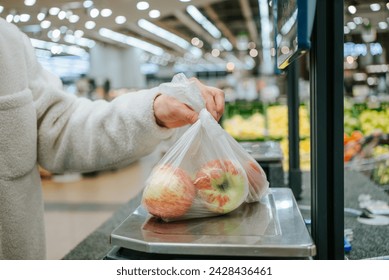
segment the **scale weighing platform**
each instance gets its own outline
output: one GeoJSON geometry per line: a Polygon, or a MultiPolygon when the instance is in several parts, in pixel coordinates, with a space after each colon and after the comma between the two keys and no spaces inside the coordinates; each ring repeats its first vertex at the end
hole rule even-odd
{"type": "Polygon", "coordinates": [[[316,248],[308,231],[290,188],[270,188],[268,194],[264,196],[260,202],[249,204],[245,203],[233,212],[221,216],[187,220],[166,223],[151,216],[140,206],[111,233],[111,243],[113,247],[110,252],[106,255],[105,259],[204,259],[273,258],[308,259],[316,254],[316,248]]]}

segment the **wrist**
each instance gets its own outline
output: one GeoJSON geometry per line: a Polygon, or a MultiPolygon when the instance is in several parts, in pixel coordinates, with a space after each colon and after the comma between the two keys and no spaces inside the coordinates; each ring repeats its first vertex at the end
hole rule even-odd
{"type": "Polygon", "coordinates": [[[160,98],[159,97],[163,95],[160,93],[158,93],[155,97],[153,103],[153,107],[154,117],[157,125],[161,127],[166,127],[160,119],[158,118],[157,113],[158,104],[160,100],[160,98]]]}

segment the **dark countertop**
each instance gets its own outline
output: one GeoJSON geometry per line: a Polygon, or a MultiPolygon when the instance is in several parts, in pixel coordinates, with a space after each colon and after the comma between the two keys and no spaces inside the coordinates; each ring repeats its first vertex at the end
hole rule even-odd
{"type": "MultiPolygon", "coordinates": [[[[64,259],[102,259],[113,248],[110,244],[110,233],[140,205],[141,193],[138,196],[122,206],[115,212],[113,216],[109,219],[95,231],[87,237],[64,257],[64,259]]],[[[345,256],[349,259],[356,259],[371,258],[389,255],[389,226],[374,226],[359,223],[356,217],[346,213],[345,216],[345,228],[349,228],[353,230],[353,241],[351,242],[352,248],[351,252],[345,256]]],[[[358,196],[361,194],[369,194],[374,200],[383,200],[389,202],[389,195],[375,185],[366,177],[360,173],[352,172],[345,172],[345,207],[352,208],[360,210],[358,203],[358,196]]],[[[300,205],[310,205],[310,186],[309,188],[310,178],[309,173],[303,174],[303,188],[302,199],[297,203],[300,205]]],[[[309,218],[310,212],[306,210],[302,210],[303,218],[309,218]]]]}
{"type": "MultiPolygon", "coordinates": [[[[345,212],[344,219],[344,228],[353,230],[353,239],[351,242],[352,250],[345,256],[349,259],[354,259],[374,258],[384,256],[389,256],[389,225],[383,226],[368,225],[358,222],[356,216],[345,212]]],[[[389,203],[389,195],[372,182],[369,178],[358,172],[345,171],[344,182],[345,182],[344,203],[344,207],[358,210],[362,210],[359,207],[358,196],[362,194],[369,194],[373,200],[382,200],[389,203]]],[[[297,203],[300,205],[310,205],[310,178],[309,173],[304,173],[303,178],[304,185],[303,188],[302,199],[297,203]]],[[[304,218],[310,218],[310,211],[304,210],[300,210],[304,218]]]]}

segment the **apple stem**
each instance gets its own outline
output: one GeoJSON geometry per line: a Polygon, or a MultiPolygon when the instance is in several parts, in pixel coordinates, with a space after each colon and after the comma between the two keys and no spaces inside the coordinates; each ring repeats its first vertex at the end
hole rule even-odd
{"type": "Polygon", "coordinates": [[[228,188],[228,183],[227,185],[225,182],[220,185],[220,189],[223,191],[226,191],[227,186],[228,188]]]}

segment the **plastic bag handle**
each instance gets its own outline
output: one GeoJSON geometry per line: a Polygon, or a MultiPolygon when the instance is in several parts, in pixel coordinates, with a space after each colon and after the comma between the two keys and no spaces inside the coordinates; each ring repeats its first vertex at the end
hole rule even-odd
{"type": "Polygon", "coordinates": [[[223,136],[225,132],[222,128],[214,118],[208,111],[208,110],[204,108],[200,111],[199,115],[199,119],[202,125],[206,130],[209,135],[213,137],[218,138],[221,136],[223,136]]]}

